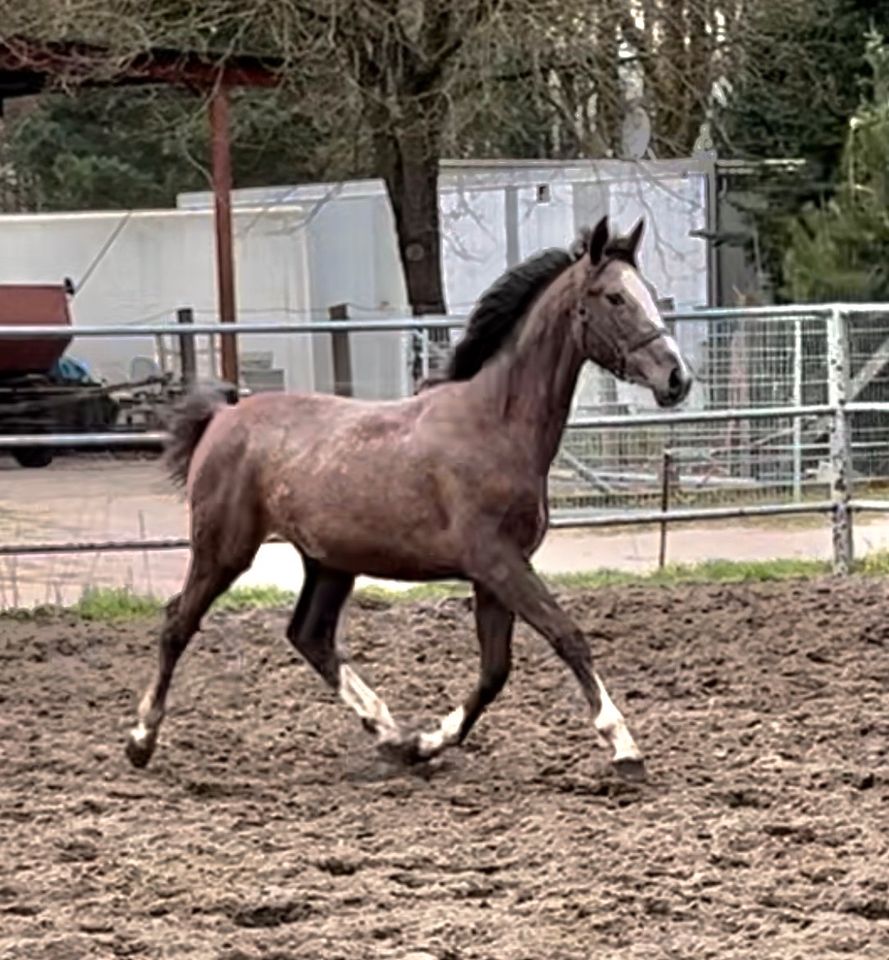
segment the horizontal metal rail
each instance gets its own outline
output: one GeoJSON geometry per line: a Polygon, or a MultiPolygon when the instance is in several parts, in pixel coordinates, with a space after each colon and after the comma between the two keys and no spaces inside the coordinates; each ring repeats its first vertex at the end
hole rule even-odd
{"type": "MultiPolygon", "coordinates": [[[[587,513],[557,514],[551,517],[549,524],[550,529],[605,528],[609,527],[713,521],[754,517],[783,516],[832,513],[836,505],[828,499],[803,503],[744,505],[714,508],[700,508],[607,513],[592,515],[587,513]]],[[[0,557],[61,554],[160,551],[188,549],[191,542],[185,538],[157,538],[94,541],[0,544],[0,557]]],[[[889,512],[889,500],[874,500],[860,499],[850,501],[849,506],[853,512],[889,512]]],[[[270,537],[265,543],[279,544],[288,542],[280,537],[270,537]]]]}
{"type": "Polygon", "coordinates": [[[889,500],[853,499],[850,503],[851,509],[855,512],[889,512],[889,500]]]}
{"type": "Polygon", "coordinates": [[[166,432],[156,431],[141,432],[38,434],[0,435],[0,449],[15,449],[39,447],[79,448],[136,447],[156,449],[163,446],[169,436],[166,432]]]}
{"type": "MultiPolygon", "coordinates": [[[[431,314],[425,317],[403,317],[368,320],[314,320],[303,322],[240,322],[232,324],[212,323],[181,324],[159,323],[132,325],[89,325],[53,326],[44,325],[26,326],[0,325],[0,339],[62,338],[81,337],[107,337],[235,335],[301,333],[343,333],[417,331],[433,329],[455,329],[465,324],[467,316],[431,314]]],[[[889,313],[889,303],[785,305],[761,307],[705,308],[698,310],[665,312],[663,316],[666,321],[701,321],[749,317],[762,320],[813,319],[821,319],[836,313],[851,315],[869,313],[889,313]]]]}
{"type": "MultiPolygon", "coordinates": [[[[185,324],[155,323],[131,325],[120,324],[55,326],[43,325],[26,326],[0,325],[0,339],[95,337],[183,336],[277,334],[313,334],[416,331],[435,329],[457,329],[465,324],[467,316],[431,314],[423,317],[400,317],[366,320],[314,320],[299,322],[240,322],[229,325],[217,322],[185,324]]],[[[662,314],[665,321],[699,321],[749,317],[764,319],[786,320],[790,318],[817,319],[830,314],[832,308],[820,305],[815,307],[786,306],[763,308],[708,308],[697,311],[675,311],[662,314]]],[[[889,312],[889,303],[868,312],[889,312]]],[[[860,312],[843,307],[844,312],[860,312]]]]}
{"type": "MultiPolygon", "coordinates": [[[[652,412],[577,418],[568,422],[567,427],[571,429],[598,429],[669,425],[740,420],[817,417],[836,413],[836,407],[826,404],[818,405],[727,409],[721,410],[680,411],[673,413],[652,412]]],[[[861,408],[872,409],[870,404],[860,404],[861,408]]],[[[883,405],[889,410],[889,404],[883,405]]]]}
{"type": "Polygon", "coordinates": [[[10,544],[0,544],[0,557],[13,556],[119,552],[123,553],[149,551],[178,550],[186,548],[191,544],[187,539],[179,538],[162,539],[99,541],[54,542],[10,544]]]}
{"type": "Polygon", "coordinates": [[[425,318],[397,318],[373,320],[359,320],[292,322],[241,322],[232,324],[212,323],[179,324],[159,323],[128,326],[124,325],[20,326],[0,325],[0,339],[46,339],[80,337],[109,337],[227,335],[318,333],[363,333],[411,331],[422,331],[430,329],[453,329],[465,325],[465,317],[430,315],[425,318]]]}
{"type": "MultiPolygon", "coordinates": [[[[824,500],[798,504],[777,504],[698,509],[681,509],[666,511],[641,511],[632,513],[556,515],[551,518],[549,525],[551,529],[596,528],[615,526],[645,525],[657,523],[677,523],[768,516],[830,513],[834,508],[833,502],[824,500]]],[[[122,552],[134,552],[184,549],[190,547],[190,540],[183,538],[164,538],[160,539],[135,539],[108,541],[56,542],[9,544],[0,545],[0,556],[122,552]]],[[[878,507],[879,501],[861,501],[862,509],[889,511],[889,501],[878,507]]],[[[268,538],[267,543],[286,543],[281,537],[268,538]]],[[[852,506],[857,509],[860,505],[854,501],[852,506]]]]}
{"type": "Polygon", "coordinates": [[[642,525],[667,522],[672,523],[742,518],[747,517],[823,513],[829,513],[835,508],[832,501],[824,500],[805,503],[744,505],[717,508],[681,509],[666,511],[643,511],[606,514],[595,516],[579,513],[575,515],[553,515],[550,520],[550,528],[563,529],[587,527],[597,528],[615,526],[642,525]]]}
{"type": "MultiPolygon", "coordinates": [[[[584,417],[569,421],[565,428],[569,430],[585,429],[592,430],[620,428],[635,429],[651,426],[669,426],[709,422],[721,422],[739,420],[816,417],[830,415],[836,412],[836,408],[828,404],[793,407],[744,408],[733,410],[682,411],[675,413],[637,413],[625,415],[609,415],[598,417],[584,417]]],[[[0,435],[0,449],[17,449],[29,447],[55,447],[80,448],[118,446],[155,448],[163,444],[168,436],[164,431],[143,432],[85,433],[0,435]]],[[[853,405],[852,412],[889,412],[889,404],[874,404],[861,403],[853,405]]]]}

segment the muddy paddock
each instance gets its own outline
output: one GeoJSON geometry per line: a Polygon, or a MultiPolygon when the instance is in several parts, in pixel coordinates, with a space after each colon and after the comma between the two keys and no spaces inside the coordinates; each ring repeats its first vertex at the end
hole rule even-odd
{"type": "MultiPolygon", "coordinates": [[[[213,615],[180,666],[158,752],[148,771],[129,770],[121,749],[137,695],[153,664],[156,621],[92,625],[62,614],[24,621],[0,618],[0,957],[7,960],[86,960],[93,957],[318,960],[585,960],[589,958],[776,958],[889,958],[889,584],[856,579],[748,585],[619,588],[563,597],[578,620],[608,637],[594,641],[600,669],[648,756],[652,782],[636,788],[613,779],[573,679],[535,634],[519,629],[512,682],[464,746],[428,767],[406,771],[380,766],[359,726],[282,639],[288,611],[213,615]]],[[[460,699],[476,675],[469,601],[454,599],[437,603],[354,606],[348,628],[357,667],[407,723],[434,723],[460,699]]]]}

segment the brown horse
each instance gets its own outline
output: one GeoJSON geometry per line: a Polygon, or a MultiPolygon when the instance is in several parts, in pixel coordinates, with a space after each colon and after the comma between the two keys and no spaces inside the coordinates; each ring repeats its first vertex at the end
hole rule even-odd
{"type": "Polygon", "coordinates": [[[592,710],[596,730],[612,748],[614,765],[627,776],[644,776],[642,757],[623,718],[594,669],[588,642],[529,565],[548,525],[547,476],[562,436],[580,368],[590,359],[621,378],[650,387],[661,406],[674,406],[688,394],[692,377],[636,268],[641,221],[628,237],[611,237],[605,217],[593,231],[586,231],[572,251],[548,250],[505,274],[478,302],[444,379],[399,402],[366,402],[323,395],[258,395],[231,407],[213,395],[193,394],[173,422],[167,460],[174,478],[186,484],[191,508],[191,560],[185,587],[169,604],[161,635],[158,671],[143,697],[126,747],[130,761],[141,768],[152,756],[174,667],[211,604],[251,563],[261,543],[273,532],[291,542],[303,557],[306,579],[287,633],[290,642],[355,711],[382,751],[406,761],[425,760],[460,742],[502,688],[510,671],[513,618],[519,616],[544,636],[575,675],[592,710]],[[430,732],[408,734],[400,728],[384,702],[357,676],[335,634],[356,575],[409,580],[461,579],[473,583],[481,664],[478,683],[466,700],[430,732]]]}

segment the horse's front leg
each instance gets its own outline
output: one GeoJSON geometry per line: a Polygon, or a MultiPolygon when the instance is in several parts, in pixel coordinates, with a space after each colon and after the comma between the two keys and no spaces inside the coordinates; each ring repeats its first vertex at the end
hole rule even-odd
{"type": "Polygon", "coordinates": [[[645,774],[643,757],[630,732],[623,716],[609,696],[602,681],[594,669],[590,647],[582,631],[561,608],[546,586],[534,572],[529,563],[511,544],[499,542],[493,537],[479,543],[474,555],[472,573],[473,579],[485,585],[504,607],[522,618],[549,641],[556,653],[573,671],[592,710],[595,728],[612,750],[612,762],[618,773],[629,779],[644,779],[645,774]]]}

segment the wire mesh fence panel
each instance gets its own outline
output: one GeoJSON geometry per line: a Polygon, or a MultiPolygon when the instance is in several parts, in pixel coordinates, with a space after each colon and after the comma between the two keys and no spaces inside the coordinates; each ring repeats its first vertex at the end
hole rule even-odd
{"type": "MultiPolygon", "coordinates": [[[[852,312],[847,318],[850,376],[848,399],[856,403],[889,403],[889,312],[852,312]]],[[[889,492],[889,414],[883,411],[859,411],[850,416],[852,443],[852,466],[856,484],[869,493],[889,492]]]]}
{"type": "Polygon", "coordinates": [[[648,509],[661,503],[664,451],[671,452],[671,502],[692,506],[764,503],[823,498],[828,488],[830,415],[793,417],[789,409],[827,404],[828,396],[826,317],[822,314],[761,314],[712,316],[677,317],[670,325],[694,371],[696,383],[685,407],[703,411],[787,409],[787,415],[753,419],[741,416],[713,422],[654,426],[638,426],[638,413],[651,410],[654,403],[643,390],[618,383],[607,374],[598,373],[594,393],[600,403],[590,402],[593,390],[586,388],[586,400],[577,409],[585,419],[606,415],[626,417],[626,426],[575,428],[567,432],[551,483],[554,505],[606,510],[648,509]]]}

